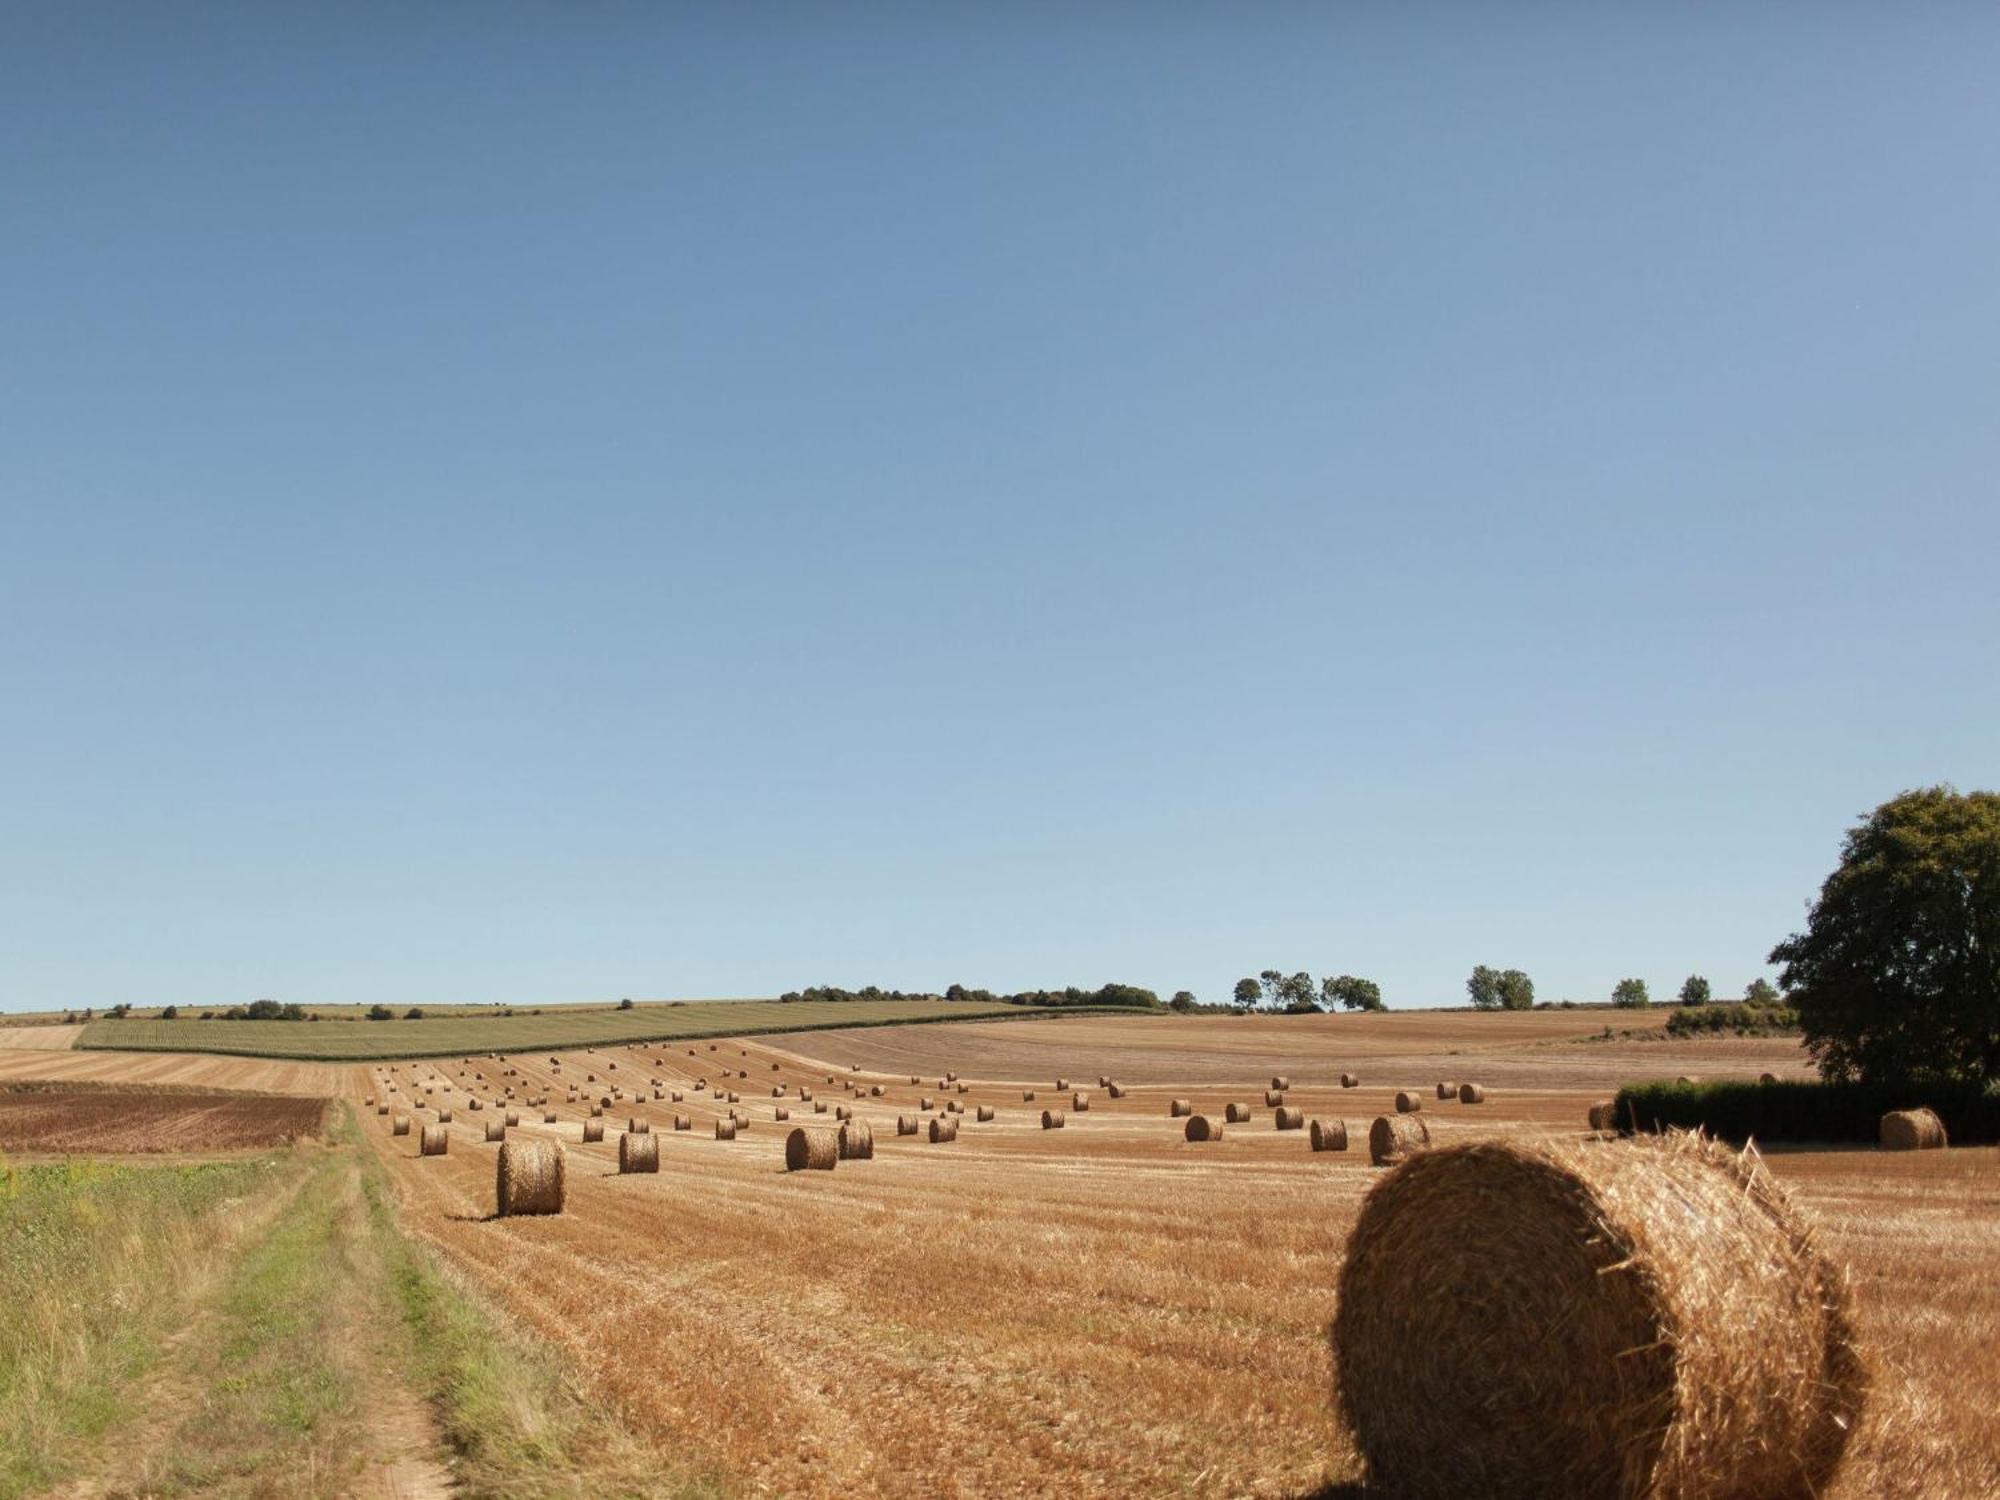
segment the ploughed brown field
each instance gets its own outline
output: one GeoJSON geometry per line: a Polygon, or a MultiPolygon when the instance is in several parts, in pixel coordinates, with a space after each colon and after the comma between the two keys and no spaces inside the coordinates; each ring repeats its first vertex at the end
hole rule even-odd
{"type": "MultiPolygon", "coordinates": [[[[758,1042],[637,1047],[541,1056],[348,1070],[350,1095],[397,1087],[402,1105],[455,1107],[450,1155],[424,1159],[370,1110],[364,1124],[401,1185],[406,1225],[443,1248],[499,1304],[565,1349],[596,1390],[657,1442],[748,1491],[805,1495],[1304,1494],[1359,1478],[1359,1464],[1332,1416],[1327,1328],[1345,1238],[1370,1182],[1365,1129],[1402,1088],[1421,1089],[1435,1140],[1581,1133],[1588,1102],[1629,1079],[1801,1072],[1791,1040],[1599,1042],[1604,1012],[1541,1014],[1056,1020],[795,1035],[758,1042]],[[560,1218],[492,1220],[494,1148],[480,1138],[507,1085],[520,1097],[549,1090],[559,1123],[524,1108],[518,1134],[562,1139],[570,1150],[570,1210],[560,1218]],[[876,1158],[787,1175],[781,1147],[790,1123],[832,1123],[796,1097],[802,1085],[872,1122],[876,1158]],[[1346,1119],[1357,1148],[1314,1155],[1301,1131],[1276,1132],[1262,1092],[1281,1073],[1309,1118],[1346,1119]],[[1179,1095],[1214,1117],[1232,1100],[1253,1108],[1219,1143],[1188,1145],[1167,1103],[1179,1095]],[[617,1138],[630,1114],[647,1118],[662,1148],[659,1176],[616,1176],[617,1138]],[[955,1142],[894,1133],[924,1096],[966,1104],[955,1142]],[[752,1123],[731,1143],[713,1139],[717,1086],[736,1089],[752,1123]],[[588,1104],[617,1087],[646,1095],[605,1108],[605,1141],[581,1144],[588,1104]],[[1442,1078],[1486,1084],[1483,1106],[1435,1100],[1442,1078]],[[651,1077],[685,1093],[681,1103],[651,1101],[651,1077]],[[1039,1128],[1044,1106],[1070,1111],[1062,1131],[1039,1128]],[[1097,1084],[1101,1073],[1129,1087],[1121,1101],[1097,1084]],[[947,1069],[970,1084],[939,1089],[947,1069]]],[[[2000,1164],[1991,1148],[1897,1155],[1858,1150],[1774,1152],[1771,1166],[1821,1220],[1829,1246],[1851,1266],[1878,1390],[1835,1496],[2000,1494],[2000,1359],[2000,1164]]],[[[1658,1013],[1611,1023],[1656,1028],[1658,1013]]]]}
{"type": "Polygon", "coordinates": [[[206,1153],[265,1148],[320,1134],[327,1102],[324,1098],[177,1087],[96,1083],[16,1083],[0,1082],[0,1150],[15,1153],[121,1154],[126,1153],[206,1153]]]}

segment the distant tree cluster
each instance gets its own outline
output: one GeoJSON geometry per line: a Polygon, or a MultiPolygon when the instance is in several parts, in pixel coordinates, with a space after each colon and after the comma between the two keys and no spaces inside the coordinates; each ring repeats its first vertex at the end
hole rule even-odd
{"type": "Polygon", "coordinates": [[[1521,969],[1498,970],[1483,964],[1474,968],[1467,982],[1467,990],[1473,1006],[1487,1010],[1528,1010],[1534,1006],[1534,987],[1532,979],[1521,969]]]}
{"type": "Polygon", "coordinates": [[[1151,989],[1111,982],[1092,991],[1073,986],[1060,990],[1041,990],[1002,994],[952,983],[943,993],[885,990],[873,985],[856,991],[834,986],[815,986],[782,994],[779,998],[782,1003],[812,1001],[844,1003],[870,1001],[946,1001],[1048,1008],[1099,1006],[1126,1007],[1136,1009],[1160,1009],[1159,996],[1151,989]]]}
{"type": "MultiPolygon", "coordinates": [[[[304,1021],[313,1019],[302,1006],[291,1003],[281,1003],[273,999],[258,999],[246,1006],[233,1006],[220,1013],[221,1019],[261,1021],[269,1020],[288,1021],[304,1021]]],[[[216,1014],[208,1011],[201,1019],[210,1019],[216,1014]]]]}
{"type": "Polygon", "coordinates": [[[1246,977],[1238,981],[1231,992],[1236,1008],[1245,1011],[1261,1008],[1287,1014],[1308,1014],[1341,1007],[1349,1009],[1376,1010],[1385,1009],[1379,985],[1370,980],[1351,975],[1327,976],[1316,981],[1308,971],[1298,971],[1288,975],[1277,969],[1267,969],[1255,978],[1246,977]]]}

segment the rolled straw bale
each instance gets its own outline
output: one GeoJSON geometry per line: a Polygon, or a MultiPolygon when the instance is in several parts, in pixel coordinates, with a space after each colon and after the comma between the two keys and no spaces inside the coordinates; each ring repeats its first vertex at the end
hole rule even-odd
{"type": "Polygon", "coordinates": [[[1413,1113],[1421,1111],[1422,1105],[1422,1098],[1413,1091],[1399,1091],[1395,1097],[1395,1108],[1400,1113],[1413,1113]]]}
{"type": "Polygon", "coordinates": [[[896,1127],[896,1133],[900,1136],[917,1135],[920,1129],[920,1122],[917,1116],[904,1114],[897,1116],[896,1127]]]}
{"type": "Polygon", "coordinates": [[[740,1103],[741,1101],[739,1092],[731,1091],[727,1093],[727,1102],[732,1105],[740,1103]]]}
{"type": "Polygon", "coordinates": [[[375,1106],[378,1117],[387,1116],[390,1112],[390,1106],[386,1103],[375,1106]]]}
{"type": "Polygon", "coordinates": [[[1072,1093],[1072,1107],[1075,1112],[1087,1112],[1090,1107],[1090,1097],[1086,1092],[1079,1090],[1072,1093]]]}
{"type": "Polygon", "coordinates": [[[1265,1091],[1264,1102],[1266,1107],[1275,1107],[1282,1106],[1284,1102],[1284,1096],[1283,1091],[1274,1089],[1265,1091]]]}
{"type": "Polygon", "coordinates": [[[634,1134],[646,1134],[650,1132],[650,1124],[648,1120],[637,1117],[630,1117],[628,1120],[627,1133],[634,1134]]]}
{"type": "Polygon", "coordinates": [[[481,1111],[484,1107],[483,1101],[477,1097],[473,1097],[468,1100],[468,1110],[474,1112],[481,1111]]]}
{"type": "Polygon", "coordinates": [[[1291,1085],[1289,1077],[1281,1075],[1273,1075],[1269,1088],[1281,1092],[1291,1089],[1291,1085]]]}
{"type": "Polygon", "coordinates": [[[969,1092],[969,1086],[965,1081],[960,1081],[955,1084],[955,1091],[962,1094],[969,1092]]]}
{"type": "Polygon", "coordinates": [[[585,1143],[597,1143],[603,1141],[604,1129],[602,1117],[587,1119],[583,1122],[582,1139],[585,1143]]]}
{"type": "Polygon", "coordinates": [[[731,1110],[730,1117],[735,1123],[739,1130],[747,1130],[751,1124],[751,1119],[747,1113],[731,1110]]]}
{"type": "Polygon", "coordinates": [[[714,1139],[721,1141],[735,1140],[737,1129],[736,1123],[733,1118],[717,1119],[714,1125],[714,1139]]]}
{"type": "Polygon", "coordinates": [[[774,1086],[771,1091],[771,1096],[775,1098],[784,1096],[786,1092],[786,1087],[782,1083],[774,1086]]]}
{"type": "Polygon", "coordinates": [[[1436,1099],[1441,1100],[1449,1100],[1456,1097],[1458,1087],[1456,1082],[1439,1081],[1436,1085],[1436,1099]]]}
{"type": "Polygon", "coordinates": [[[933,1097],[928,1095],[920,1097],[920,1110],[927,1112],[935,1109],[935,1101],[933,1097]]]}
{"type": "Polygon", "coordinates": [[[964,1110],[964,1104],[956,1099],[951,1099],[946,1102],[945,1108],[947,1112],[954,1114],[963,1114],[964,1110]]]}
{"type": "Polygon", "coordinates": [[[1275,1128],[1280,1131],[1303,1129],[1306,1123],[1302,1108],[1281,1105],[1275,1112],[1275,1128]]]}
{"type": "Polygon", "coordinates": [[[659,1169],[659,1139],[650,1133],[628,1133],[620,1136],[618,1158],[620,1174],[657,1173],[659,1169]]]}
{"type": "Polygon", "coordinates": [[[919,1086],[921,1081],[919,1075],[910,1075],[909,1082],[911,1086],[919,1086]]]}
{"type": "Polygon", "coordinates": [[[520,1124],[520,1115],[518,1111],[510,1111],[505,1114],[504,1121],[505,1125],[509,1127],[518,1127],[520,1124]]]}
{"type": "Polygon", "coordinates": [[[1045,1130],[1065,1128],[1065,1116],[1062,1111],[1045,1109],[1041,1116],[1041,1128],[1045,1130]]]}
{"type": "Polygon", "coordinates": [[[453,1118],[453,1111],[448,1108],[442,1108],[437,1111],[437,1123],[442,1124],[448,1124],[452,1122],[453,1118]]]}
{"type": "Polygon", "coordinates": [[[933,1118],[929,1124],[929,1139],[931,1143],[956,1141],[958,1130],[958,1121],[955,1117],[947,1115],[933,1118]]]}
{"type": "Polygon", "coordinates": [[[544,1125],[554,1125],[557,1121],[557,1114],[552,1110],[544,1111],[543,1118],[544,1125]]]}
{"type": "Polygon", "coordinates": [[[1686,1086],[1698,1085],[1701,1081],[1698,1075],[1682,1075],[1676,1078],[1676,1084],[1686,1086]]]}
{"type": "Polygon", "coordinates": [[[1340,1081],[1341,1085],[1344,1089],[1358,1087],[1360,1082],[1358,1075],[1350,1073],[1342,1073],[1340,1081]]]}
{"type": "Polygon", "coordinates": [[[1476,1083],[1466,1082],[1460,1084],[1458,1091],[1459,1102],[1463,1104],[1481,1104],[1486,1100],[1483,1086],[1476,1083]]]}
{"type": "Polygon", "coordinates": [[[1865,1399],[1843,1272],[1819,1251],[1813,1229],[1756,1158],[1677,1131],[1616,1150],[1482,1141],[1417,1153],[1368,1193],[1348,1242],[1331,1332],[1337,1403],[1365,1460],[1371,1485],[1419,1500],[1480,1494],[1751,1500],[1826,1494],[1865,1399]]]}
{"type": "Polygon", "coordinates": [[[675,1115],[673,1125],[674,1131],[691,1131],[691,1117],[684,1115],[675,1115]]]}
{"type": "Polygon", "coordinates": [[[404,1114],[397,1114],[392,1121],[392,1136],[406,1136],[410,1133],[411,1125],[411,1117],[404,1114]]]}
{"type": "Polygon", "coordinates": [[[601,1118],[604,1112],[604,1106],[598,1104],[594,1104],[589,1107],[589,1116],[592,1118],[601,1118]]]}
{"type": "Polygon", "coordinates": [[[1344,1152],[1349,1148],[1348,1133],[1344,1120],[1323,1121],[1316,1119],[1311,1122],[1309,1133],[1311,1149],[1316,1152],[1344,1152]]]}
{"type": "Polygon", "coordinates": [[[884,1088],[881,1084],[872,1085],[869,1091],[870,1095],[876,1097],[881,1097],[884,1093],[884,1088]]]}
{"type": "Polygon", "coordinates": [[[437,1156],[447,1154],[449,1142],[449,1132],[443,1125],[427,1124],[422,1127],[419,1144],[421,1156],[437,1156]]]}
{"type": "Polygon", "coordinates": [[[1223,1127],[1221,1123],[1212,1121],[1204,1115],[1191,1115],[1184,1130],[1185,1139],[1191,1142],[1206,1142],[1222,1139],[1223,1127]]]}
{"type": "Polygon", "coordinates": [[[1098,1085],[1101,1089],[1108,1087],[1111,1081],[1109,1075],[1105,1074],[1099,1074],[1098,1085]]]}
{"type": "Polygon", "coordinates": [[[1421,1119],[1403,1115],[1378,1116],[1371,1126],[1369,1138],[1371,1163],[1378,1166],[1395,1164],[1413,1152],[1429,1145],[1428,1125],[1421,1119]]]}
{"type": "Polygon", "coordinates": [[[994,1121],[995,1117],[995,1110],[993,1106],[985,1105],[979,1105],[976,1109],[976,1120],[981,1123],[994,1121]]]}
{"type": "Polygon", "coordinates": [[[1879,1140],[1883,1150],[1944,1149],[1948,1144],[1945,1128],[1939,1117],[1929,1107],[1909,1110],[1890,1112],[1882,1116],[1879,1125],[1879,1140]]]}
{"type": "Polygon", "coordinates": [[[1767,1071],[1761,1074],[1758,1081],[1760,1085],[1769,1085],[1778,1083],[1779,1080],[1775,1074],[1767,1071]]]}
{"type": "Polygon", "coordinates": [[[506,1135],[506,1128],[503,1122],[498,1120],[494,1120],[486,1123],[484,1131],[484,1139],[486,1143],[496,1143],[504,1140],[506,1135]]]}
{"type": "Polygon", "coordinates": [[[814,1096],[811,1088],[801,1087],[798,1092],[798,1098],[803,1102],[811,1102],[814,1096]]]}
{"type": "Polygon", "coordinates": [[[1230,1123],[1247,1123],[1251,1117],[1251,1111],[1249,1106],[1236,1102],[1229,1102],[1225,1108],[1225,1120],[1230,1123]]]}
{"type": "Polygon", "coordinates": [[[852,1109],[848,1105],[835,1106],[834,1112],[836,1120],[844,1122],[852,1118],[852,1109]]]}
{"type": "Polygon", "coordinates": [[[1191,1100],[1183,1098],[1170,1099],[1169,1112],[1170,1118],[1192,1116],[1191,1100]]]}
{"type": "Polygon", "coordinates": [[[1614,1132],[1618,1129],[1615,1099],[1607,1099],[1591,1103],[1588,1112],[1589,1128],[1594,1131],[1607,1132],[1614,1132]]]}
{"type": "Polygon", "coordinates": [[[872,1129],[865,1120],[850,1119],[842,1124],[838,1132],[839,1159],[873,1159],[873,1142],[872,1129]]]}
{"type": "Polygon", "coordinates": [[[780,1122],[788,1121],[790,1118],[790,1110],[782,1106],[774,1108],[773,1119],[780,1122]]]}
{"type": "Polygon", "coordinates": [[[1023,1102],[1033,1102],[1036,1098],[1036,1091],[1032,1089],[1022,1091],[1022,1098],[1023,1102]]]}
{"type": "Polygon", "coordinates": [[[566,1153],[560,1143],[514,1139],[503,1142],[496,1161],[496,1189],[497,1211],[500,1217],[535,1214],[559,1214],[563,1210],[566,1191],[566,1153]]]}
{"type": "Polygon", "coordinates": [[[770,1071],[776,1072],[780,1070],[780,1066],[778,1062],[774,1061],[770,1064],[770,1071]]]}
{"type": "Polygon", "coordinates": [[[1106,1089],[1109,1096],[1114,1099],[1121,1099],[1125,1097],[1126,1091],[1122,1086],[1115,1082],[1106,1084],[1106,1089]]]}
{"type": "Polygon", "coordinates": [[[945,1078],[948,1083],[954,1083],[958,1082],[959,1076],[955,1071],[947,1071],[945,1078]]]}
{"type": "Polygon", "coordinates": [[[828,1104],[824,1101],[815,1101],[813,1106],[815,1114],[825,1114],[828,1110],[828,1104]]]}
{"type": "Polygon", "coordinates": [[[798,1127],[788,1134],[785,1147],[786,1166],[788,1171],[813,1170],[834,1171],[840,1155],[837,1133],[831,1129],[798,1127]]]}

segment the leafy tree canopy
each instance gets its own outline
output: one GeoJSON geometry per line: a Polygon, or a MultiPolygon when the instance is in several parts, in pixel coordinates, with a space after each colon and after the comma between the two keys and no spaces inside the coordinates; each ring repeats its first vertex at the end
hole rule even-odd
{"type": "Polygon", "coordinates": [[[1680,989],[1678,999],[1684,1005],[1700,1005],[1708,1003],[1711,997],[1711,988],[1705,977],[1691,973],[1686,979],[1680,989]]]}
{"type": "Polygon", "coordinates": [[[1642,1008],[1650,1003],[1649,991],[1645,981],[1639,978],[1624,978],[1614,986],[1611,996],[1612,1005],[1623,1008],[1642,1008]]]}

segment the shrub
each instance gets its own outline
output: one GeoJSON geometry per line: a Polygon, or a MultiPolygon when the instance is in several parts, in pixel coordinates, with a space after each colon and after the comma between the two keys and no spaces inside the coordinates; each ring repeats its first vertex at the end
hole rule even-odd
{"type": "Polygon", "coordinates": [[[1635,1119],[1641,1131],[1700,1128],[1733,1142],[1876,1142],[1881,1117],[1889,1111],[1928,1107],[1942,1119],[1953,1144],[2000,1143],[2000,1094],[1973,1083],[1951,1082],[1908,1084],[1860,1083],[1797,1080],[1772,1083],[1648,1084],[1621,1089],[1616,1102],[1616,1117],[1622,1124],[1635,1119]]]}
{"type": "Polygon", "coordinates": [[[425,1018],[425,1013],[422,1008],[413,1006],[405,1012],[404,1019],[409,1020],[421,1020],[425,1018]]]}
{"type": "Polygon", "coordinates": [[[371,1021],[386,1021],[395,1018],[392,1010],[386,1006],[378,1003],[370,1007],[365,1017],[371,1021]]]}
{"type": "Polygon", "coordinates": [[[634,1001],[629,997],[625,997],[619,1002],[618,1009],[622,1011],[629,1011],[634,1009],[634,1001]]]}
{"type": "Polygon", "coordinates": [[[1796,1010],[1782,1005],[1758,1005],[1746,1001],[1740,1004],[1695,1006],[1677,1010],[1668,1017],[1666,1033],[1676,1037],[1688,1037],[1706,1034],[1717,1035],[1727,1032],[1739,1035],[1769,1036],[1798,1032],[1800,1019],[1796,1010]]]}
{"type": "Polygon", "coordinates": [[[162,1009],[159,1019],[168,1020],[179,1019],[179,1011],[177,1005],[170,1004],[162,1009]]]}

